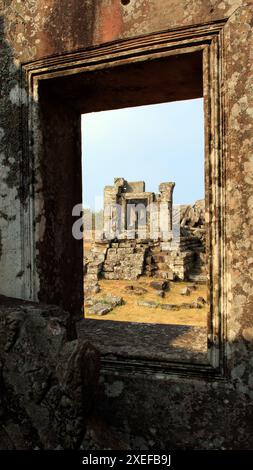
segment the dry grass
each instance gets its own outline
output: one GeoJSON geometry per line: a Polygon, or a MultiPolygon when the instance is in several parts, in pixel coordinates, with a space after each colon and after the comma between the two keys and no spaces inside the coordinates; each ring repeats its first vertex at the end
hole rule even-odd
{"type": "Polygon", "coordinates": [[[100,280],[99,283],[101,289],[100,293],[93,295],[98,298],[104,295],[110,294],[123,297],[125,304],[116,308],[106,315],[101,317],[85,315],[85,317],[94,319],[119,321],[143,323],[171,324],[201,326],[205,328],[207,320],[208,305],[204,305],[202,309],[182,309],[175,311],[164,310],[160,308],[153,309],[148,307],[143,307],[138,305],[138,300],[145,300],[156,301],[160,303],[166,303],[181,304],[185,302],[191,302],[196,301],[199,296],[207,298],[207,289],[205,285],[197,285],[197,289],[193,291],[189,296],[181,296],[180,291],[186,286],[194,284],[189,282],[170,282],[170,291],[166,292],[165,297],[161,298],[157,295],[157,291],[150,287],[151,278],[145,277],[141,277],[138,281],[116,280],[118,281],[100,280]],[[147,289],[147,293],[140,295],[132,294],[124,289],[127,285],[131,285],[143,287],[147,289]]]}

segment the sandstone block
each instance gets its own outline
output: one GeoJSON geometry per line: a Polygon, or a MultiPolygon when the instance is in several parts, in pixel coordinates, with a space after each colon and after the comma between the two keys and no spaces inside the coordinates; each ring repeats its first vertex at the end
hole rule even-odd
{"type": "Polygon", "coordinates": [[[178,310],[180,309],[180,305],[172,304],[160,304],[160,307],[165,310],[178,310]]]}
{"type": "Polygon", "coordinates": [[[197,299],[197,302],[204,305],[205,304],[208,302],[201,296],[200,295],[197,299]]]}
{"type": "Polygon", "coordinates": [[[139,296],[140,295],[145,295],[143,294],[147,293],[147,289],[146,289],[142,287],[133,287],[132,291],[131,289],[130,292],[131,294],[139,296]]]}
{"type": "Polygon", "coordinates": [[[147,301],[139,301],[138,304],[139,306],[151,308],[157,308],[160,304],[154,301],[150,301],[146,300],[147,301]]]}
{"type": "Polygon", "coordinates": [[[96,304],[89,308],[88,311],[88,315],[94,315],[103,316],[109,313],[112,309],[112,308],[110,305],[101,303],[96,303],[96,304]]]}
{"type": "Polygon", "coordinates": [[[163,290],[168,289],[169,285],[168,282],[164,281],[153,281],[150,283],[150,287],[151,287],[156,290],[160,291],[163,290]]]}
{"type": "Polygon", "coordinates": [[[157,290],[157,295],[162,298],[166,297],[165,296],[165,292],[163,290],[159,290],[158,292],[157,290]]]}
{"type": "Polygon", "coordinates": [[[191,293],[191,289],[189,287],[185,287],[181,290],[180,294],[185,296],[189,296],[191,293]]]}

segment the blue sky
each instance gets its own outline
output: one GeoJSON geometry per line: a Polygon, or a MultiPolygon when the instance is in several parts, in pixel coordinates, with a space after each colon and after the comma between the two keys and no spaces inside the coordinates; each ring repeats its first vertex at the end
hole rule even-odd
{"type": "Polygon", "coordinates": [[[83,195],[84,205],[97,210],[102,207],[103,189],[105,185],[112,185],[114,177],[123,177],[130,181],[144,180],[146,184],[146,191],[158,192],[158,187],[161,182],[172,181],[176,183],[174,194],[174,204],[192,203],[196,200],[204,197],[204,130],[203,99],[191,100],[93,113],[82,115],[82,150],[83,172],[83,195]]]}

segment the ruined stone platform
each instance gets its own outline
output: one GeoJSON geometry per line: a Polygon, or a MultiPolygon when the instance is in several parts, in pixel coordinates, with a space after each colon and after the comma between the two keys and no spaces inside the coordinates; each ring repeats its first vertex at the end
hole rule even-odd
{"type": "Polygon", "coordinates": [[[109,320],[104,321],[88,319],[84,319],[79,323],[78,330],[78,337],[83,340],[92,342],[100,351],[102,358],[119,359],[123,358],[136,359],[141,359],[161,361],[175,361],[196,363],[203,364],[207,363],[207,335],[206,328],[200,327],[180,325],[149,324],[111,321],[109,320]]]}

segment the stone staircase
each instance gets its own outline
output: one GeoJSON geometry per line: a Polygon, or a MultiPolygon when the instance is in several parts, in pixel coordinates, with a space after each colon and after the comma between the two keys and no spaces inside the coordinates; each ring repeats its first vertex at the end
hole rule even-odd
{"type": "Polygon", "coordinates": [[[136,280],[139,276],[143,274],[146,253],[148,248],[147,244],[144,244],[137,240],[120,240],[116,242],[113,242],[107,252],[106,257],[101,274],[104,279],[113,280],[136,280]]]}
{"type": "Polygon", "coordinates": [[[107,252],[110,247],[110,243],[106,242],[95,242],[92,247],[88,257],[86,260],[85,265],[84,280],[85,290],[94,291],[98,290],[98,280],[104,264],[106,258],[107,252]]]}

